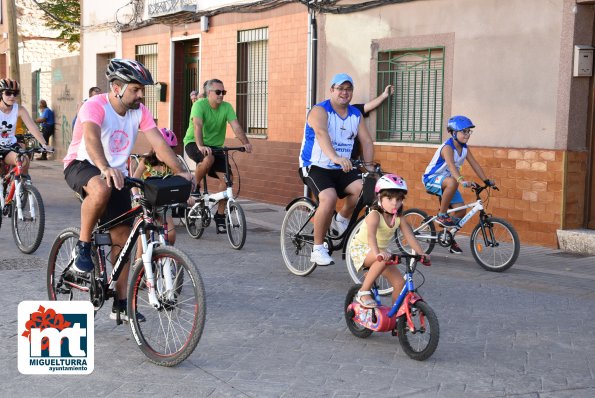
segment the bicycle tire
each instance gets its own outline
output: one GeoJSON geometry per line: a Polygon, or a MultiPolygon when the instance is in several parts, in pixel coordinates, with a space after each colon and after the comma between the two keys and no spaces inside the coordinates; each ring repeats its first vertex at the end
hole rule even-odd
{"type": "Polygon", "coordinates": [[[79,228],[71,227],[63,230],[58,234],[51,247],[48,262],[46,284],[47,282],[48,299],[52,301],[90,301],[90,291],[84,291],[78,288],[78,283],[70,285],[66,283],[61,279],[65,269],[74,261],[75,248],[80,236],[80,232],[79,228]]]}
{"type": "MultiPolygon", "coordinates": [[[[430,218],[425,211],[415,208],[404,211],[401,217],[407,220],[407,222],[411,227],[415,235],[425,254],[429,254],[434,250],[437,235],[435,226],[433,222],[423,225],[430,218]],[[433,238],[419,238],[420,235],[430,236],[433,238]]],[[[407,254],[413,254],[413,251],[402,234],[400,228],[395,233],[395,243],[400,251],[407,254]]]]}
{"type": "Polygon", "coordinates": [[[474,228],[470,236],[470,242],[471,252],[476,262],[483,268],[489,271],[496,272],[502,272],[510,268],[516,261],[520,252],[520,241],[516,230],[505,220],[498,218],[490,217],[485,220],[486,233],[489,240],[492,235],[497,242],[497,246],[493,246],[486,244],[481,231],[481,221],[474,228]]]}
{"type": "Polygon", "coordinates": [[[21,184],[23,192],[21,203],[22,206],[23,220],[19,220],[18,211],[15,199],[13,204],[12,227],[13,236],[19,250],[25,254],[30,254],[36,251],[39,247],[43,238],[45,227],[45,211],[41,195],[37,188],[23,181],[21,184]],[[34,209],[36,216],[34,220],[31,215],[31,203],[33,203],[34,209]]]}
{"type": "Polygon", "coordinates": [[[139,264],[134,271],[128,290],[128,308],[129,322],[133,336],[142,351],[150,361],[158,365],[169,367],[175,366],[185,360],[195,349],[202,335],[206,317],[206,305],[203,281],[197,268],[188,256],[177,248],[170,246],[162,246],[154,249],[152,257],[152,265],[155,278],[155,286],[160,308],[155,308],[149,303],[145,280],[145,268],[139,264]],[[175,288],[173,293],[164,289],[165,284],[163,276],[166,259],[171,260],[170,264],[177,274],[174,280],[175,288]],[[138,322],[137,313],[141,313],[145,318],[144,322],[138,322]],[[183,281],[180,282],[180,275],[184,275],[183,281]]]}
{"type": "Polygon", "coordinates": [[[184,219],[184,223],[187,231],[192,238],[197,239],[201,238],[204,232],[203,220],[200,213],[201,209],[197,205],[186,209],[186,213],[184,219]]]}
{"type": "Polygon", "coordinates": [[[239,250],[244,246],[246,239],[247,231],[246,218],[243,210],[239,203],[235,202],[230,202],[227,210],[226,211],[225,218],[227,234],[230,244],[234,249],[239,250]]]}
{"type": "MultiPolygon", "coordinates": [[[[363,283],[367,269],[362,266],[359,271],[356,269],[350,254],[352,243],[354,240],[356,235],[365,221],[365,217],[361,217],[352,229],[346,242],[345,255],[346,264],[348,272],[353,282],[357,284],[363,283]]],[[[388,295],[393,292],[393,288],[389,281],[384,276],[380,275],[376,281],[378,288],[378,293],[382,296],[388,295]]]]}
{"type": "Polygon", "coordinates": [[[355,322],[352,317],[349,316],[348,311],[348,306],[355,302],[355,297],[361,287],[361,284],[358,284],[351,287],[348,292],[345,300],[344,307],[344,311],[345,319],[348,328],[353,335],[359,338],[366,338],[370,336],[373,332],[372,330],[368,329],[361,325],[355,322]]]}
{"type": "Polygon", "coordinates": [[[301,199],[292,204],[285,214],[282,224],[280,234],[280,243],[283,260],[288,270],[293,274],[299,276],[306,276],[312,273],[317,265],[309,260],[313,249],[313,224],[311,219],[305,227],[304,225],[311,212],[315,210],[313,203],[305,199],[301,199]],[[301,235],[296,235],[301,229],[301,235]]]}
{"type": "MultiPolygon", "coordinates": [[[[422,301],[418,301],[414,304],[410,305],[411,316],[414,325],[415,331],[413,332],[408,328],[406,315],[404,314],[397,319],[397,331],[399,342],[406,355],[415,360],[422,361],[430,357],[435,351],[438,345],[439,337],[440,333],[438,319],[431,307],[426,303],[422,301]],[[422,321],[421,315],[425,316],[425,328],[422,329],[421,321],[422,321]]],[[[403,305],[409,305],[406,301],[403,305]]]]}

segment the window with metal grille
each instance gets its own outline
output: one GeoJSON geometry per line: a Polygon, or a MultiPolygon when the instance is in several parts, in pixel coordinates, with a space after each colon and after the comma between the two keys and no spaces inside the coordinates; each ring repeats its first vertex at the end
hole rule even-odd
{"type": "Polygon", "coordinates": [[[243,31],[238,31],[237,56],[237,79],[236,112],[240,124],[249,136],[266,137],[268,125],[268,27],[243,31]]]}
{"type": "Polygon", "coordinates": [[[443,114],[444,47],[434,47],[422,49],[409,49],[378,52],[378,91],[382,92],[387,85],[392,84],[395,88],[395,94],[377,109],[377,141],[390,142],[435,143],[442,143],[441,134],[443,114]]]}
{"type": "MultiPolygon", "coordinates": [[[[158,47],[156,43],[155,44],[137,45],[136,50],[135,59],[143,64],[151,73],[154,82],[157,82],[157,55],[158,47]]],[[[159,97],[158,87],[154,85],[145,87],[144,98],[144,104],[151,112],[154,118],[158,119],[157,108],[157,104],[159,97]]]]}

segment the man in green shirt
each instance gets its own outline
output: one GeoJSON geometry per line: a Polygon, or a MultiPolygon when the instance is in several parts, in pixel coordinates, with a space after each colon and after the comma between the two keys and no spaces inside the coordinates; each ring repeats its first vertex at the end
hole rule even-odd
{"type": "MultiPolygon", "coordinates": [[[[194,102],[191,111],[189,127],[183,140],[186,153],[196,164],[195,173],[197,184],[201,182],[207,173],[211,176],[220,179],[219,191],[224,191],[226,187],[224,176],[225,170],[225,163],[224,154],[219,152],[213,154],[211,148],[222,147],[225,141],[227,123],[229,123],[235,135],[242,143],[248,153],[252,152],[252,147],[244,131],[238,122],[237,117],[231,105],[223,100],[226,91],[222,81],[217,79],[212,79],[205,82],[206,99],[194,102]]],[[[215,219],[218,233],[225,233],[225,223],[224,219],[225,201],[220,201],[215,219]]]]}

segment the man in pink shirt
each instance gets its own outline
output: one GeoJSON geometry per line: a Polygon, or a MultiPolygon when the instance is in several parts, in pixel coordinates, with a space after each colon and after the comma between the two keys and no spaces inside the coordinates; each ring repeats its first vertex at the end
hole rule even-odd
{"type": "MultiPolygon", "coordinates": [[[[84,198],[81,208],[81,218],[80,239],[77,243],[75,261],[70,270],[84,275],[92,272],[94,267],[91,257],[91,236],[93,228],[97,222],[104,223],[131,209],[130,190],[124,187],[124,177],[127,173],[126,164],[140,130],[159,157],[177,174],[191,181],[192,175],[186,172],[173,151],[165,141],[156,126],[152,114],[141,102],[144,95],[144,86],[154,84],[151,74],[140,62],[124,59],[112,59],[107,67],[106,76],[110,84],[110,93],[95,96],[84,103],[78,113],[78,118],[73,136],[83,138],[72,141],[64,159],[65,167],[64,173],[66,181],[70,187],[84,198]]],[[[128,280],[128,267],[125,267],[117,283],[116,289],[118,297],[112,310],[112,318],[116,319],[118,310],[123,320],[127,320],[126,307],[126,292],[128,280]]],[[[113,247],[122,247],[130,234],[131,221],[129,225],[121,224],[110,230],[113,247]]],[[[117,253],[112,252],[112,260],[115,261],[117,253]]]]}

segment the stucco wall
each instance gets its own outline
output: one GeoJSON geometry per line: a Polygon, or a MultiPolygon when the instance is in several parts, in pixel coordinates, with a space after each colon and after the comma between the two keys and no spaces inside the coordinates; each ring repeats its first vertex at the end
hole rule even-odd
{"type": "MultiPolygon", "coordinates": [[[[428,46],[434,45],[433,37],[440,35],[453,35],[453,48],[446,48],[453,53],[452,67],[445,70],[445,75],[452,78],[451,114],[468,114],[477,126],[473,141],[475,145],[502,147],[555,148],[557,134],[566,135],[567,126],[556,126],[560,46],[563,12],[568,2],[563,0],[441,0],[417,1],[381,7],[355,14],[334,15],[328,14],[323,16],[320,30],[321,42],[319,81],[327,83],[335,72],[344,71],[352,74],[357,84],[353,103],[365,101],[375,95],[377,88],[369,83],[375,76],[370,76],[373,60],[372,40],[390,39],[395,40],[426,36],[428,46]]],[[[328,87],[319,87],[319,98],[326,96],[328,87]]],[[[379,48],[385,50],[398,48],[379,48]]]]}

